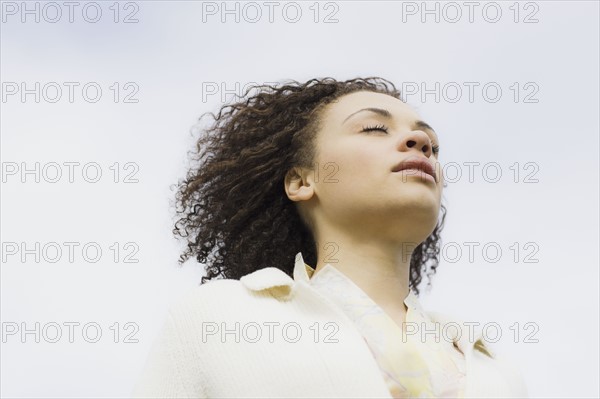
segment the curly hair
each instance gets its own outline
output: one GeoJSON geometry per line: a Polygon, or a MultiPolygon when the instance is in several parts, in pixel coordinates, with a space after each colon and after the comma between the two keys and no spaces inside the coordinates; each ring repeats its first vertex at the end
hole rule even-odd
{"type": "MultiPolygon", "coordinates": [[[[247,274],[266,267],[277,267],[292,277],[295,256],[300,250],[308,264],[316,264],[318,249],[308,223],[299,213],[294,202],[287,197],[284,187],[284,179],[287,171],[294,166],[312,167],[315,154],[314,142],[324,107],[341,96],[358,91],[369,91],[386,94],[404,101],[392,82],[379,77],[359,78],[343,81],[327,78],[313,79],[303,83],[291,80],[279,85],[255,85],[246,89],[239,102],[222,106],[217,115],[211,112],[203,113],[199,120],[209,113],[214,121],[210,126],[202,129],[193,151],[188,152],[190,166],[185,179],[178,181],[176,196],[176,219],[173,234],[179,238],[186,238],[187,246],[179,258],[179,266],[193,256],[206,267],[200,285],[218,276],[229,279],[238,279],[247,274]],[[248,95],[253,89],[259,91],[254,95],[248,95]]],[[[409,286],[418,296],[422,275],[427,274],[429,285],[439,263],[439,243],[446,212],[445,206],[441,205],[441,215],[435,228],[427,239],[415,247],[410,262],[410,277],[409,286]]]]}

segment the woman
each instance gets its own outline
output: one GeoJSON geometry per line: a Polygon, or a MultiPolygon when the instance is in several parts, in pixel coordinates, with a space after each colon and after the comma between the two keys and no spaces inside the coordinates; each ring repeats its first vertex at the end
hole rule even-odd
{"type": "Polygon", "coordinates": [[[195,162],[177,191],[179,219],[173,233],[187,238],[187,248],[180,258],[180,264],[193,256],[207,267],[207,275],[173,307],[134,392],[135,397],[453,397],[526,396],[522,378],[493,352],[482,336],[466,329],[464,324],[440,314],[422,310],[416,295],[424,273],[430,279],[438,264],[439,240],[446,210],[441,203],[443,177],[438,162],[439,138],[434,130],[403,102],[393,83],[380,78],[355,79],[342,82],[327,78],[248,89],[240,102],[223,107],[198,140],[195,162]]]}

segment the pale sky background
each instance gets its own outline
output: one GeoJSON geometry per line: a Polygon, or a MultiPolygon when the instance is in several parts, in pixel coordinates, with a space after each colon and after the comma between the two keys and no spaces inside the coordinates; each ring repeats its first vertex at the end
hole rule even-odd
{"type": "Polygon", "coordinates": [[[437,131],[442,145],[441,162],[463,164],[463,177],[445,189],[444,202],[449,209],[443,236],[450,259],[454,242],[464,250],[459,261],[443,260],[429,293],[421,295],[424,308],[456,314],[466,320],[499,323],[504,334],[497,345],[520,366],[532,397],[599,397],[598,210],[599,6],[597,1],[478,2],[470,23],[467,7],[458,1],[462,17],[452,24],[458,8],[439,2],[440,22],[431,14],[421,21],[422,2],[304,2],[295,3],[303,14],[294,24],[295,10],[279,1],[270,23],[265,2],[257,2],[263,17],[253,24],[256,10],[238,2],[239,22],[233,13],[221,21],[221,2],[143,2],[119,3],[119,23],[114,23],[113,2],[97,2],[103,12],[97,24],[82,19],[83,1],[68,22],[68,8],[62,7],[62,19],[51,24],[57,10],[38,2],[40,21],[22,13],[21,2],[3,2],[1,33],[1,107],[2,209],[1,319],[3,328],[0,394],[4,397],[128,397],[170,305],[200,281],[204,268],[191,262],[177,269],[180,244],[171,235],[170,186],[185,174],[186,151],[193,147],[189,130],[203,112],[218,110],[222,93],[210,95],[202,89],[214,84],[234,90],[236,83],[300,80],[329,76],[343,80],[356,77],[381,76],[403,87],[448,88],[438,103],[431,94],[423,100],[419,93],[406,98],[437,131]],[[61,259],[52,264],[53,246],[37,264],[32,254],[23,262],[11,243],[23,243],[29,248],[49,243],[78,242],[72,263],[65,245],[61,259]],[[56,81],[63,89],[63,97],[54,104],[45,100],[56,92],[48,85],[45,99],[9,94],[24,81],[29,89],[56,81]],[[464,162],[497,163],[503,173],[499,183],[486,182],[478,167],[471,183],[464,162]],[[62,166],[63,178],[56,183],[21,176],[21,164],[32,169],[37,161],[52,178],[54,162],[62,166]],[[51,339],[56,333],[53,322],[61,326],[63,334],[57,343],[33,335],[7,335],[13,325],[33,329],[37,321],[51,339]],[[84,341],[80,330],[85,323],[98,323],[103,333],[97,344],[84,341]],[[81,179],[82,164],[98,163],[103,175],[96,184],[81,179]],[[96,81],[103,94],[97,103],[83,100],[81,86],[96,81]],[[102,249],[101,259],[94,264],[83,259],[81,248],[92,241],[102,249]],[[486,261],[480,249],[487,243],[498,243],[503,252],[497,263],[486,261]],[[135,103],[114,102],[111,87],[119,87],[121,96],[134,92],[135,103]],[[486,86],[503,90],[497,102],[487,101],[481,89],[486,86]],[[68,181],[66,162],[78,162],[73,184],[68,181]],[[471,263],[464,242],[480,242],[471,263]],[[78,82],[72,104],[64,82],[78,82]],[[473,103],[469,101],[466,82],[476,82],[473,103]],[[80,323],[69,343],[67,322],[80,323]],[[456,85],[463,87],[462,97],[451,103],[456,85]],[[133,250],[138,263],[122,262],[133,250]],[[519,323],[520,337],[514,342],[514,323],[519,323]],[[131,13],[138,23],[121,23],[131,13]],[[123,183],[130,172],[138,183],[123,183]],[[496,8],[501,10],[499,21],[492,23],[496,8]],[[532,252],[537,264],[523,261],[532,252]],[[216,15],[203,14],[204,10],[218,8],[216,15]],[[337,22],[323,23],[329,13],[337,22]],[[138,343],[125,343],[128,333],[138,343]],[[113,181],[115,169],[120,170],[117,184],[113,181]],[[524,183],[528,174],[538,182],[524,183]],[[120,247],[116,262],[113,245],[120,247]],[[515,184],[514,169],[521,171],[515,184]]]}

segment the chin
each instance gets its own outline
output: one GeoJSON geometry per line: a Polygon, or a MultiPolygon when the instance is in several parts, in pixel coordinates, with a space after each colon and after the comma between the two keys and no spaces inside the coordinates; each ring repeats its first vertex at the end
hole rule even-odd
{"type": "Polygon", "coordinates": [[[395,199],[394,202],[408,209],[421,210],[427,213],[438,213],[440,206],[440,200],[437,195],[438,194],[433,192],[413,191],[408,191],[400,197],[395,199]]]}
{"type": "Polygon", "coordinates": [[[440,210],[440,203],[438,199],[432,195],[417,195],[413,196],[407,196],[394,201],[390,208],[390,211],[405,216],[409,215],[413,218],[417,218],[424,222],[428,220],[437,220],[440,210]]]}

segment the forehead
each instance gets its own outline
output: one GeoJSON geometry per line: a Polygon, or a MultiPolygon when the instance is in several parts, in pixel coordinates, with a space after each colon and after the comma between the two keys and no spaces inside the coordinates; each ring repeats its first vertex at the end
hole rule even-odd
{"type": "MultiPolygon", "coordinates": [[[[352,113],[365,108],[382,108],[388,110],[394,118],[402,121],[411,122],[419,119],[419,115],[412,107],[398,99],[387,94],[365,91],[361,91],[344,95],[327,105],[324,111],[325,122],[334,123],[339,125],[352,113]]],[[[364,113],[367,117],[370,113],[364,113]]]]}

